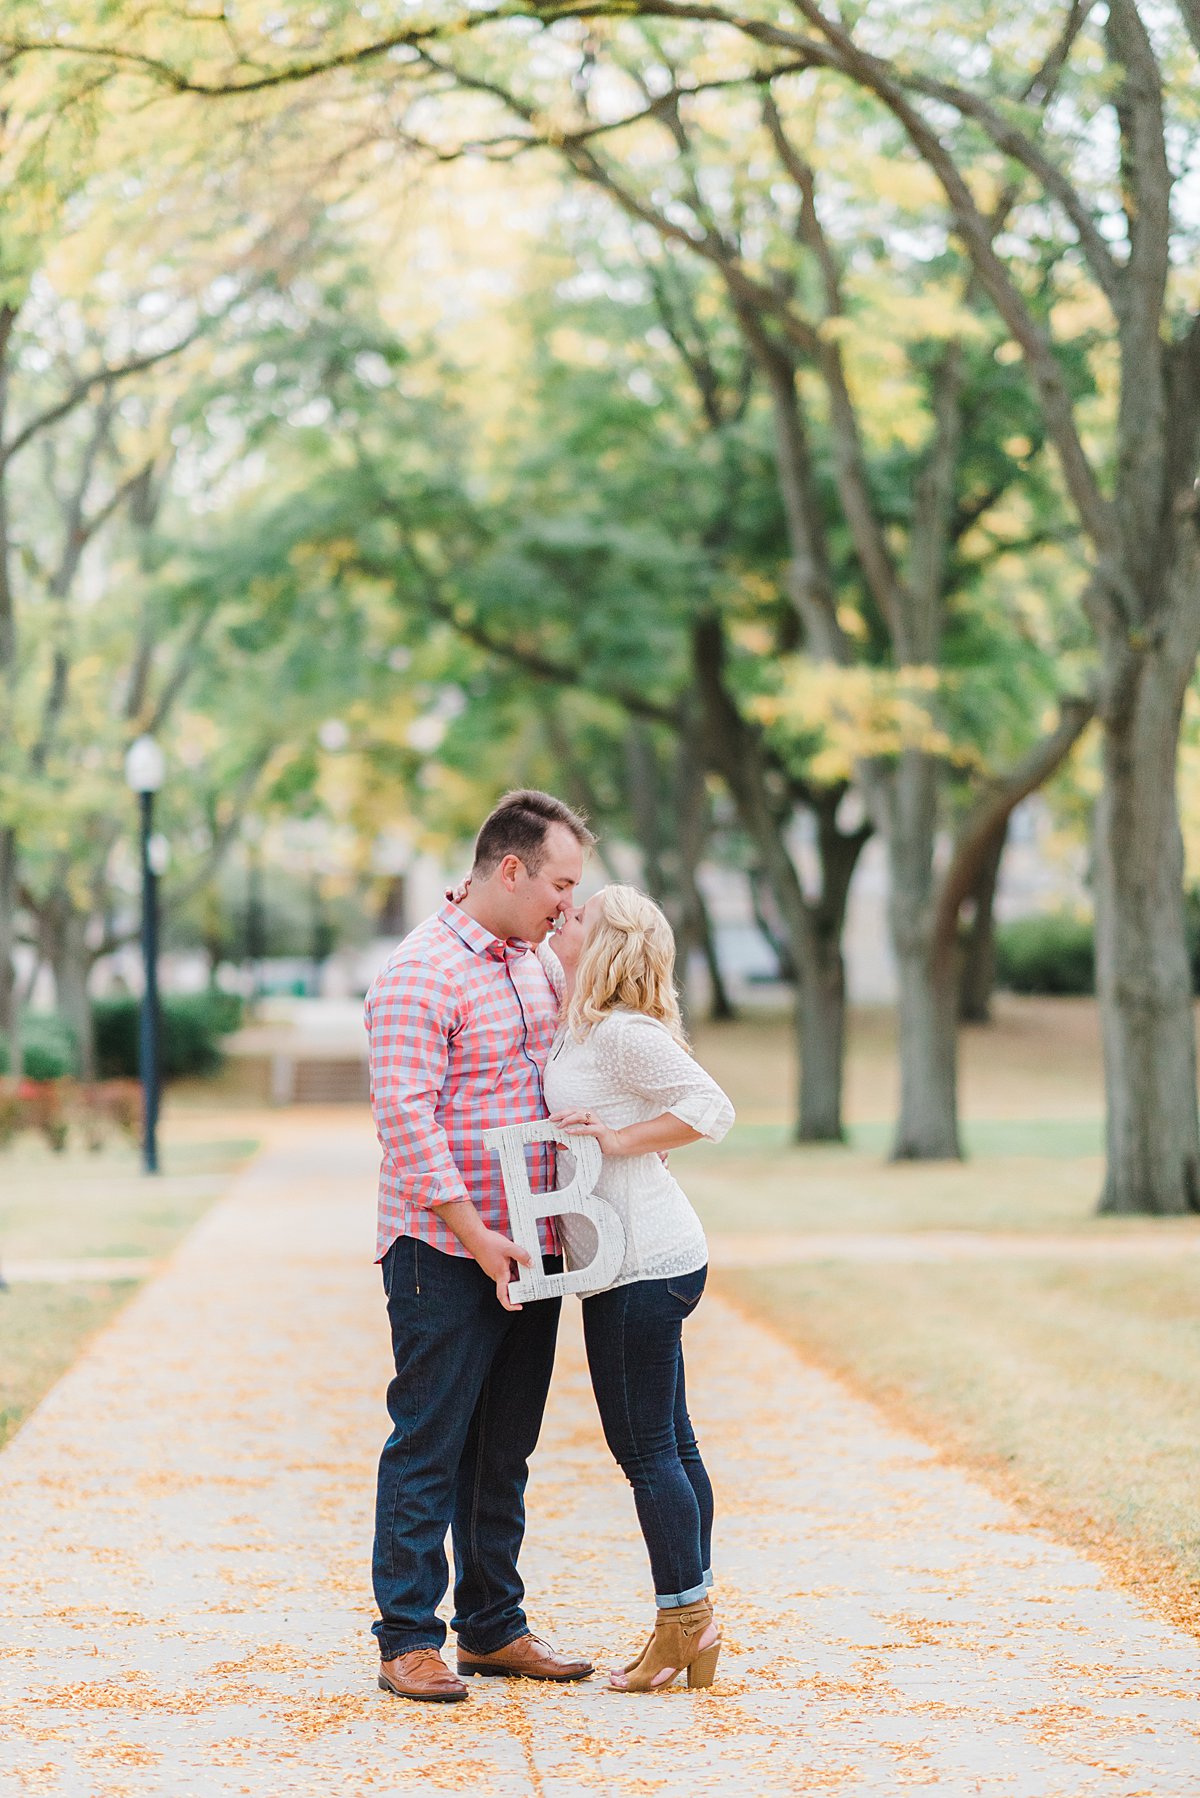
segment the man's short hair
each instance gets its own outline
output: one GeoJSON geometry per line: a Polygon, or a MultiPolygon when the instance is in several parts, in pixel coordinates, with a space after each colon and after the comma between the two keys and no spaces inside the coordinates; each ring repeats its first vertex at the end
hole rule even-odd
{"type": "Polygon", "coordinates": [[[507,853],[517,856],[530,874],[537,874],[545,860],[547,835],[553,825],[560,825],[568,829],[584,850],[596,841],[583,818],[559,799],[540,790],[522,789],[506,794],[485,820],[476,838],[473,873],[479,877],[488,877],[507,853]]]}

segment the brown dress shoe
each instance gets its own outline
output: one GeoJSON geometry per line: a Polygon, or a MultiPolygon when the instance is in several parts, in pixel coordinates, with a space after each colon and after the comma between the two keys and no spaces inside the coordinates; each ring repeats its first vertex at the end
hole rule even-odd
{"type": "Polygon", "coordinates": [[[423,1647],[381,1662],[378,1683],[381,1689],[409,1699],[434,1702],[456,1702],[468,1698],[467,1688],[447,1668],[439,1652],[431,1647],[423,1647]]]}
{"type": "Polygon", "coordinates": [[[583,1679],[593,1672],[593,1663],[582,1659],[573,1659],[560,1655],[542,1639],[528,1633],[490,1654],[473,1653],[460,1645],[457,1654],[458,1674],[500,1677],[516,1677],[564,1682],[583,1679]]]}

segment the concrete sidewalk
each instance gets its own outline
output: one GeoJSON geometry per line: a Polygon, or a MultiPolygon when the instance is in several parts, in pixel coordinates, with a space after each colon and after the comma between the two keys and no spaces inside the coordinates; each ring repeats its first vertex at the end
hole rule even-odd
{"type": "MultiPolygon", "coordinates": [[[[1145,1616],[1080,1555],[1018,1527],[997,1500],[713,1298],[689,1327],[689,1389],[719,1493],[718,1597],[727,1648],[712,1692],[639,1698],[609,1692],[601,1678],[569,1689],[474,1681],[470,1703],[448,1708],[407,1705],[376,1690],[367,1574],[375,1461],[385,1428],[386,1334],[372,1247],[374,1147],[367,1125],[293,1116],[174,1258],[63,1380],[0,1458],[0,1793],[112,1798],[471,1792],[528,1798],[690,1792],[888,1798],[908,1789],[935,1789],[945,1798],[1192,1798],[1200,1788],[1200,1702],[1195,1641],[1145,1616]]],[[[538,1630],[605,1663],[636,1646],[647,1624],[647,1572],[628,1491],[601,1444],[580,1355],[577,1307],[569,1305],[551,1409],[530,1489],[531,1529],[523,1565],[538,1630]]]]}

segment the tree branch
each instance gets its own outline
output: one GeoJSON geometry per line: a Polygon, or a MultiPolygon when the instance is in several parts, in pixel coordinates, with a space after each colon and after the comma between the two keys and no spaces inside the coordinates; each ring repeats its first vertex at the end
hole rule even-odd
{"type": "MultiPolygon", "coordinates": [[[[804,56],[811,66],[823,66],[842,74],[875,95],[900,124],[913,147],[938,180],[950,204],[956,230],[978,270],[981,281],[1024,356],[1040,395],[1048,429],[1079,517],[1101,563],[1112,572],[1119,567],[1114,511],[1101,489],[1080,437],[1065,381],[1049,339],[991,243],[989,227],[952,155],[910,99],[908,90],[920,91],[929,84],[860,49],[849,32],[824,14],[815,0],[796,0],[797,10],[826,42],[816,43],[791,29],[686,0],[621,0],[620,16],[663,17],[726,25],[754,41],[804,56]]],[[[594,3],[538,12],[545,19],[603,16],[617,10],[612,0],[594,3]]],[[[1031,143],[1005,123],[1009,154],[1041,159],[1031,143]]],[[[975,97],[938,83],[939,97],[948,102],[975,105],[975,97]]]]}
{"type": "Polygon", "coordinates": [[[1179,0],[1179,9],[1187,32],[1198,54],[1200,54],[1200,0],[1179,0]]]}
{"type": "Polygon", "coordinates": [[[1023,799],[1039,789],[1070,753],[1095,713],[1095,701],[1089,697],[1073,697],[1060,700],[1058,723],[1007,774],[994,780],[969,814],[958,835],[951,864],[944,875],[938,895],[934,926],[935,940],[947,945],[957,934],[959,912],[975,886],[996,833],[1023,799]]]}
{"type": "Polygon", "coordinates": [[[1130,246],[1126,300],[1120,319],[1121,377],[1118,416],[1119,454],[1126,478],[1118,484],[1118,504],[1126,559],[1139,589],[1137,617],[1140,623],[1159,602],[1160,572],[1169,555],[1171,515],[1164,515],[1165,378],[1162,320],[1169,266],[1171,174],[1167,160],[1162,79],[1150,41],[1134,0],[1109,0],[1106,34],[1109,51],[1123,78],[1114,99],[1120,132],[1122,193],[1130,246]]]}
{"type": "MultiPolygon", "coordinates": [[[[0,39],[5,54],[0,59],[0,69],[28,55],[47,54],[108,62],[119,68],[141,73],[161,83],[174,94],[226,98],[302,83],[335,71],[354,68],[382,58],[395,51],[413,47],[445,34],[447,27],[442,23],[395,33],[339,54],[289,65],[240,82],[197,82],[178,66],[143,52],[116,45],[29,37],[0,39]]],[[[460,22],[459,29],[469,29],[502,15],[490,14],[460,22]]]]}
{"type": "Polygon", "coordinates": [[[12,459],[32,439],[65,417],[83,403],[97,387],[106,387],[148,370],[181,353],[195,342],[208,327],[210,321],[204,320],[181,340],[160,351],[131,359],[123,363],[99,368],[89,375],[80,377],[60,400],[27,422],[8,443],[0,445],[0,475],[12,459]]]}
{"type": "MultiPolygon", "coordinates": [[[[852,659],[851,649],[837,617],[836,597],[796,382],[796,372],[792,357],[770,339],[755,311],[734,297],[735,312],[766,381],[771,396],[775,428],[777,466],[791,552],[788,584],[793,605],[803,622],[808,647],[813,657],[846,666],[852,659]]],[[[873,591],[882,572],[873,558],[875,518],[864,488],[858,486],[852,457],[844,459],[839,450],[839,485],[844,485],[843,499],[868,587],[873,591]]],[[[885,574],[878,594],[885,617],[889,616],[891,590],[885,574]]]]}
{"type": "MultiPolygon", "coordinates": [[[[465,640],[543,681],[588,691],[616,702],[632,716],[667,725],[676,731],[682,725],[679,708],[656,703],[637,689],[618,684],[587,683],[572,664],[557,661],[499,635],[466,614],[443,592],[440,583],[404,532],[405,556],[421,580],[424,602],[430,614],[448,625],[465,640]]],[[[396,567],[358,552],[355,563],[364,572],[394,585],[396,567]]]]}
{"type": "MultiPolygon", "coordinates": [[[[908,598],[890,552],[870,487],[857,412],[849,392],[839,342],[814,328],[817,345],[816,358],[829,398],[838,488],[864,578],[892,638],[898,660],[912,660],[907,623],[908,598]]],[[[824,291],[827,318],[844,317],[840,271],[815,205],[815,173],[788,137],[772,95],[764,95],[763,116],[782,164],[800,194],[799,235],[818,263],[824,291]]],[[[782,402],[788,401],[770,367],[765,370],[782,402]]],[[[793,374],[790,404],[797,410],[793,374]]],[[[842,638],[842,660],[848,647],[842,638]]]]}

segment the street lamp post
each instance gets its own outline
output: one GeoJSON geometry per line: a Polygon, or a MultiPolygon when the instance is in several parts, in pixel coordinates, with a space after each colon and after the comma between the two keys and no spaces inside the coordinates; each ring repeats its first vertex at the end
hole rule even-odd
{"type": "Polygon", "coordinates": [[[154,795],[161,787],[165,773],[165,757],[153,737],[142,735],[129,747],[125,767],[127,784],[138,797],[140,818],[140,852],[142,883],[142,944],[144,971],[144,990],[139,1020],[139,1072],[143,1097],[143,1166],[147,1175],[158,1172],[157,1133],[160,1073],[160,1020],[158,990],[158,918],[157,873],[153,826],[154,795]]]}

